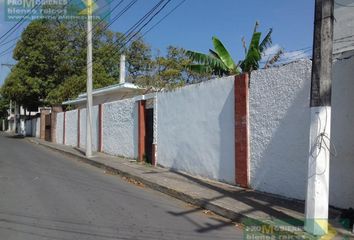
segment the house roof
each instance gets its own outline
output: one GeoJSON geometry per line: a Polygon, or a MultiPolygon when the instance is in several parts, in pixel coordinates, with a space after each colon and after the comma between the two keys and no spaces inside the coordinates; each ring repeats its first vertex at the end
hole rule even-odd
{"type": "MultiPolygon", "coordinates": [[[[110,95],[114,95],[116,98],[121,99],[128,98],[139,95],[143,94],[147,91],[145,90],[147,89],[139,87],[131,83],[119,83],[121,84],[117,84],[93,90],[92,94],[93,98],[101,96],[110,95]]],[[[62,103],[64,105],[79,105],[85,103],[86,101],[87,93],[83,93],[79,95],[77,99],[69,100],[62,103]]]]}

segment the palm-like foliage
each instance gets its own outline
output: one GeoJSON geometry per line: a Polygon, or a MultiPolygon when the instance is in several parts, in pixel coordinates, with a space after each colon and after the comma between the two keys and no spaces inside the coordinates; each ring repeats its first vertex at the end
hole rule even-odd
{"type": "MultiPolygon", "coordinates": [[[[213,36],[213,40],[214,50],[209,50],[210,55],[192,51],[187,51],[186,54],[192,61],[198,64],[191,64],[190,67],[192,70],[201,73],[206,73],[206,72],[221,76],[224,75],[231,75],[238,74],[241,72],[250,72],[259,68],[259,63],[262,57],[262,53],[272,44],[271,36],[272,32],[271,28],[261,42],[261,32],[257,32],[258,26],[258,22],[256,22],[251,40],[248,49],[245,42],[243,40],[243,44],[245,51],[245,56],[244,60],[240,61],[236,65],[230,54],[219,39],[213,36]]],[[[279,55],[282,53],[280,52],[275,55],[279,55]]],[[[277,58],[272,61],[279,59],[277,58]]]]}
{"type": "Polygon", "coordinates": [[[211,73],[217,75],[227,75],[236,74],[240,73],[238,65],[236,65],[231,56],[222,43],[217,37],[213,37],[213,43],[215,51],[210,49],[210,55],[192,51],[186,51],[186,55],[194,62],[199,63],[190,65],[190,68],[194,71],[201,73],[207,73],[205,72],[211,73]]]}

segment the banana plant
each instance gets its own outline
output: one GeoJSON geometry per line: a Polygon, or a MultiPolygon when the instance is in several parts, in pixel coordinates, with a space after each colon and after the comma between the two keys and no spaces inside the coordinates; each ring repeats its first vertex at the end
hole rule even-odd
{"type": "MultiPolygon", "coordinates": [[[[186,51],[186,55],[190,58],[191,61],[198,64],[191,64],[189,67],[194,71],[200,73],[209,73],[220,76],[227,75],[236,75],[242,72],[247,72],[249,73],[253,70],[259,69],[259,63],[262,58],[262,54],[272,43],[271,37],[272,29],[270,29],[265,37],[261,40],[261,32],[257,31],[259,24],[256,22],[251,40],[249,45],[247,49],[244,39],[243,44],[245,51],[245,56],[244,60],[240,61],[236,64],[227,50],[221,41],[215,36],[212,38],[214,50],[209,49],[209,54],[205,54],[193,51],[186,51]]],[[[278,59],[270,59],[272,63],[278,59]]],[[[279,56],[278,52],[276,55],[279,56]]]]}

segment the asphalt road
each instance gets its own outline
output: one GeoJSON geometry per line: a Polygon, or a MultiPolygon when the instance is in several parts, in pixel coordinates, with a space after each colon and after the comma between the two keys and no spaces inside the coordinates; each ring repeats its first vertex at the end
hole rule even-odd
{"type": "Polygon", "coordinates": [[[27,140],[8,137],[0,134],[0,240],[40,240],[45,239],[56,240],[93,239],[97,240],[116,239],[136,239],[153,240],[164,239],[168,240],[181,239],[242,239],[242,231],[233,224],[222,218],[204,213],[182,202],[155,191],[134,185],[117,176],[108,175],[101,170],[69,158],[40,146],[29,143],[27,140]]]}

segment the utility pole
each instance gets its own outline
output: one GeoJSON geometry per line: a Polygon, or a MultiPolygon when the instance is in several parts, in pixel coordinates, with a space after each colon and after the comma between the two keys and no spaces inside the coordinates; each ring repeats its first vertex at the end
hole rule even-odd
{"type": "Polygon", "coordinates": [[[313,56],[310,105],[311,113],[310,138],[310,145],[308,167],[307,190],[305,216],[306,214],[305,225],[305,230],[311,234],[321,236],[328,232],[329,185],[330,149],[331,143],[330,139],[331,117],[331,86],[333,43],[333,18],[334,0],[315,0],[315,16],[314,37],[313,56]]]}
{"type": "Polygon", "coordinates": [[[124,84],[125,82],[125,74],[126,76],[125,66],[126,58],[124,54],[122,54],[120,58],[120,84],[124,84]]]}
{"type": "Polygon", "coordinates": [[[92,94],[93,70],[92,68],[93,64],[92,47],[92,16],[93,4],[92,0],[87,0],[87,45],[88,43],[87,52],[87,97],[86,120],[86,157],[92,157],[92,107],[93,103],[92,94]]]}
{"type": "MultiPolygon", "coordinates": [[[[15,64],[14,64],[5,63],[1,64],[1,67],[5,66],[7,67],[11,70],[15,65],[15,64]]],[[[10,100],[10,104],[9,109],[10,107],[9,111],[10,109],[9,113],[9,116],[11,116],[12,112],[12,100],[10,100]]],[[[17,125],[16,110],[16,106],[15,109],[15,118],[14,120],[15,126],[17,125]]],[[[10,128],[10,126],[7,127],[10,128]]],[[[16,130],[17,127],[15,127],[16,130]]],[[[13,129],[8,129],[11,130],[13,129]]],[[[10,125],[9,123],[8,125],[10,125]]]]}

